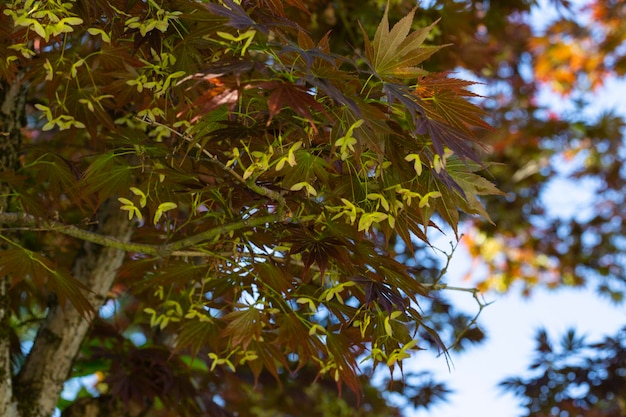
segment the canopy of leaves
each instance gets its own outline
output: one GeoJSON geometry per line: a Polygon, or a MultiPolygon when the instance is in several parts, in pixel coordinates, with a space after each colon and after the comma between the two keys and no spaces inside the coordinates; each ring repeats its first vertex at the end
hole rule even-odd
{"type": "MultiPolygon", "coordinates": [[[[393,371],[416,350],[433,347],[445,352],[451,343],[481,338],[459,333],[471,320],[462,320],[452,329],[441,318],[451,310],[431,311],[442,274],[429,278],[425,266],[396,259],[398,245],[410,252],[429,243],[429,230],[447,225],[456,231],[460,211],[488,216],[477,196],[500,192],[478,173],[483,167],[478,132],[488,128],[483,111],[471,103],[470,83],[422,67],[442,47],[432,43],[436,18],[424,26],[414,25],[415,7],[396,23],[389,24],[389,8],[378,7],[376,27],[362,26],[363,48],[349,53],[333,51],[330,35],[313,36],[304,23],[316,7],[314,3],[255,1],[28,1],[3,2],[0,17],[0,75],[4,81],[27,85],[28,117],[20,169],[1,175],[14,192],[4,220],[17,227],[4,238],[10,247],[0,262],[0,274],[11,276],[11,313],[17,328],[45,311],[50,298],[91,315],[84,288],[66,272],[81,254],[81,239],[128,252],[105,307],[85,342],[72,376],[99,374],[101,393],[127,406],[153,404],[153,415],[166,415],[172,408],[182,415],[218,415],[251,412],[278,385],[277,396],[287,396],[297,376],[297,387],[321,379],[351,390],[342,404],[335,391],[322,384],[302,393],[321,407],[318,415],[354,415],[355,405],[366,400],[363,416],[389,415],[394,410],[379,394],[363,397],[363,390],[371,390],[363,370],[381,364],[393,371]],[[113,199],[137,227],[129,244],[90,231],[89,226],[104,203],[113,199]],[[241,398],[241,389],[249,391],[248,401],[241,398]]],[[[443,397],[448,390],[430,381],[399,389],[415,407],[443,397]]],[[[272,406],[286,408],[271,415],[290,415],[289,405],[278,400],[272,406]]]]}
{"type": "MultiPolygon", "coordinates": [[[[3,211],[31,214],[6,235],[12,256],[1,260],[2,273],[12,273],[11,311],[16,331],[13,349],[19,370],[19,340],[33,338],[33,318],[42,316],[52,292],[88,314],[83,290],[69,274],[73,260],[80,255],[80,238],[117,246],[116,242],[85,233],[104,201],[114,199],[138,227],[104,313],[85,342],[74,375],[103,375],[102,396],[134,403],[149,400],[159,411],[175,406],[184,414],[257,413],[262,391],[270,395],[261,408],[275,415],[297,414],[297,404],[312,404],[309,415],[355,415],[355,408],[369,416],[399,414],[362,377],[369,362],[395,367],[418,348],[480,340],[482,335],[469,318],[457,315],[435,290],[443,285],[426,251],[431,227],[460,227],[459,210],[480,215],[460,226],[469,252],[489,268],[481,288],[505,290],[520,282],[528,293],[535,285],[582,285],[594,277],[601,291],[620,301],[624,272],[624,172],[623,117],[609,112],[588,119],[588,93],[626,72],[624,48],[626,6],[620,1],[589,1],[582,9],[565,0],[553,0],[558,15],[539,32],[530,12],[537,8],[534,1],[435,0],[416,10],[413,0],[342,2],[297,0],[277,1],[4,1],[0,29],[0,76],[4,84],[28,84],[28,119],[20,170],[0,173],[0,179],[14,189],[10,207],[3,211]],[[554,178],[562,176],[557,161],[574,161],[569,177],[597,183],[597,199],[586,213],[569,218],[547,217],[543,196],[554,178]],[[537,103],[546,87],[575,100],[577,106],[563,115],[537,103]],[[495,163],[485,179],[478,171],[489,163],[479,150],[486,147],[495,163]],[[125,379],[129,369],[148,382],[142,390],[125,379]],[[348,385],[344,403],[336,402],[336,385],[348,385]],[[324,381],[307,391],[297,388],[313,380],[324,381]],[[248,390],[250,402],[237,400],[240,389],[248,390]],[[462,79],[470,76],[482,84],[478,89],[462,79]],[[477,100],[476,90],[491,100],[477,100]],[[497,195],[493,182],[507,195],[497,195]]],[[[417,406],[446,394],[436,383],[419,381],[401,393],[417,406]]]]}

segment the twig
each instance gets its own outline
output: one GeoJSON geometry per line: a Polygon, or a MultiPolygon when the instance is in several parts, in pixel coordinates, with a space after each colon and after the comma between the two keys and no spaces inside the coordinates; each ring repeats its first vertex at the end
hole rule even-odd
{"type": "Polygon", "coordinates": [[[433,249],[437,249],[438,250],[446,256],[446,262],[444,266],[440,271],[434,282],[436,284],[440,282],[440,281],[447,272],[449,266],[451,262],[451,260],[457,248],[461,238],[464,236],[462,234],[457,241],[456,244],[451,241],[452,242],[449,242],[451,246],[451,252],[449,253],[444,252],[443,250],[439,249],[433,247],[433,249]]]}
{"type": "Polygon", "coordinates": [[[196,147],[204,154],[208,157],[210,161],[218,166],[250,190],[257,194],[268,198],[277,202],[280,210],[286,206],[286,202],[283,196],[277,191],[259,185],[252,179],[245,179],[237,172],[223,163],[214,155],[192,139],[189,135],[180,132],[162,123],[152,120],[135,117],[135,119],[144,123],[164,128],[196,147]]]}
{"type": "MultiPolygon", "coordinates": [[[[442,250],[440,250],[446,257],[446,262],[443,268],[442,268],[432,284],[424,284],[422,285],[434,291],[443,290],[450,290],[471,293],[473,297],[476,301],[479,307],[478,311],[472,319],[457,336],[454,341],[446,350],[454,349],[460,342],[462,338],[469,330],[472,326],[477,325],[477,321],[484,308],[491,304],[493,302],[485,302],[480,300],[480,292],[478,288],[463,287],[451,286],[441,281],[446,273],[451,262],[452,257],[456,250],[460,241],[460,238],[456,243],[450,242],[451,247],[452,249],[450,253],[447,253],[442,250]]],[[[460,236],[462,239],[463,235],[460,236]]]]}
{"type": "Polygon", "coordinates": [[[478,311],[472,319],[463,330],[459,333],[454,341],[447,349],[452,349],[456,347],[460,342],[462,338],[469,330],[473,326],[477,325],[477,321],[484,308],[492,304],[494,302],[484,302],[479,299],[480,293],[478,289],[474,289],[473,296],[477,303],[479,307],[478,311]]]}

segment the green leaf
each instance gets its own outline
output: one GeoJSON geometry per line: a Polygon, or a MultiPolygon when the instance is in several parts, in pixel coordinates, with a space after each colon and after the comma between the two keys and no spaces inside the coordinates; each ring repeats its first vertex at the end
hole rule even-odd
{"type": "Polygon", "coordinates": [[[413,154],[408,154],[404,159],[408,162],[414,161],[414,169],[417,175],[421,175],[422,171],[422,163],[419,154],[413,154]]]}
{"type": "Polygon", "coordinates": [[[178,207],[176,203],[172,202],[164,202],[159,205],[153,219],[153,224],[157,224],[160,219],[165,212],[172,210],[178,207]]]}
{"type": "Polygon", "coordinates": [[[128,211],[128,220],[132,220],[133,216],[137,216],[138,221],[141,222],[143,221],[143,216],[140,210],[135,206],[133,202],[125,198],[120,197],[118,200],[122,205],[120,208],[121,210],[128,211]]]}
{"type": "Polygon", "coordinates": [[[428,35],[437,22],[432,24],[409,35],[417,6],[390,29],[388,19],[389,3],[383,17],[377,29],[372,44],[364,31],[366,46],[366,55],[372,65],[375,72],[379,77],[416,78],[426,74],[427,72],[415,66],[421,63],[444,46],[421,46],[428,35]]]}
{"type": "Polygon", "coordinates": [[[32,20],[32,24],[31,29],[33,29],[37,34],[38,35],[46,40],[46,43],[49,39],[49,35],[41,24],[37,21],[33,19],[32,20]]]}
{"type": "Polygon", "coordinates": [[[81,25],[83,22],[84,21],[80,18],[76,17],[66,17],[61,20],[61,21],[73,26],[81,25]]]}
{"type": "Polygon", "coordinates": [[[388,218],[388,214],[379,212],[373,212],[371,213],[366,213],[362,215],[359,221],[358,226],[358,231],[366,231],[370,228],[373,223],[379,223],[388,218]]]}
{"type": "Polygon", "coordinates": [[[111,43],[111,39],[109,35],[104,30],[96,28],[88,28],[87,31],[90,34],[94,36],[99,35],[101,36],[103,42],[110,43],[111,43]]]}
{"type": "Polygon", "coordinates": [[[331,168],[326,160],[305,149],[300,149],[295,152],[295,166],[286,166],[280,171],[283,176],[282,187],[288,189],[294,185],[301,182],[307,182],[312,186],[317,180],[323,184],[328,183],[331,168]]]}

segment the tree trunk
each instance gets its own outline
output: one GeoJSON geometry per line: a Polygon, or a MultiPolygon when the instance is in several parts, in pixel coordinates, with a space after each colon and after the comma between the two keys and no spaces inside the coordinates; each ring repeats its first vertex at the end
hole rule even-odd
{"type": "MultiPolygon", "coordinates": [[[[55,408],[64,383],[70,374],[72,365],[90,325],[89,321],[71,306],[62,306],[57,303],[49,308],[48,314],[38,333],[34,344],[23,367],[16,379],[15,394],[19,403],[20,417],[49,417],[55,408]]],[[[87,297],[91,304],[97,312],[104,302],[116,276],[117,270],[124,261],[125,252],[118,249],[102,247],[86,241],[81,252],[77,257],[73,266],[73,275],[87,286],[91,292],[87,297]]],[[[132,231],[132,224],[114,201],[109,199],[100,209],[97,229],[97,233],[115,237],[123,241],[129,241],[132,231]]]]}
{"type": "MultiPolygon", "coordinates": [[[[10,82],[6,80],[0,80],[0,172],[12,171],[18,168],[19,152],[21,141],[21,129],[25,123],[26,88],[22,83],[22,78],[20,74],[10,82]]],[[[13,390],[10,343],[10,318],[8,289],[10,277],[6,276],[0,276],[0,416],[7,417],[17,417],[17,409],[13,399],[13,390]]],[[[7,184],[0,181],[0,212],[6,211],[11,190],[7,184]]],[[[4,241],[0,241],[0,252],[5,248],[4,241]]]]}
{"type": "MultiPolygon", "coordinates": [[[[62,306],[55,302],[49,306],[47,315],[39,330],[33,346],[17,376],[13,376],[11,361],[10,340],[9,277],[0,277],[0,417],[50,417],[55,408],[64,384],[71,372],[73,362],[89,329],[90,322],[70,305],[62,306]]],[[[102,306],[125,256],[125,252],[118,249],[102,247],[86,241],[74,262],[72,271],[75,278],[83,282],[90,291],[87,298],[96,312],[102,306]]],[[[20,144],[20,132],[25,122],[25,106],[27,90],[19,78],[8,83],[0,80],[0,172],[17,169],[20,144]]],[[[103,204],[98,213],[98,221],[95,232],[125,241],[130,239],[133,226],[114,199],[103,204]]],[[[0,212],[7,208],[10,189],[6,184],[0,183],[0,212]]],[[[0,242],[0,251],[4,248],[0,242]]]]}

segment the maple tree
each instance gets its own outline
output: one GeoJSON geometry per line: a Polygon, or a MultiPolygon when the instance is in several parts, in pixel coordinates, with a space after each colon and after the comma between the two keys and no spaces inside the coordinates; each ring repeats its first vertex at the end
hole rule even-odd
{"type": "MultiPolygon", "coordinates": [[[[506,291],[511,287],[520,288],[528,295],[537,287],[585,286],[593,283],[599,292],[618,302],[623,298],[623,246],[620,242],[623,236],[624,202],[619,195],[624,183],[623,162],[623,138],[624,116],[610,108],[602,108],[592,95],[606,83],[626,75],[626,59],[620,46],[626,40],[622,18],[626,12],[623,2],[590,1],[575,5],[565,1],[555,1],[555,16],[541,29],[535,29],[529,19],[515,19],[507,28],[506,46],[491,46],[507,58],[496,63],[490,62],[473,70],[478,80],[486,82],[486,96],[494,97],[490,121],[497,131],[489,141],[493,151],[489,156],[500,163],[491,170],[498,187],[508,195],[506,199],[487,199],[488,210],[497,227],[478,222],[467,228],[464,242],[472,255],[490,269],[480,288],[506,291]],[[594,194],[577,212],[560,215],[551,208],[548,195],[558,191],[558,181],[584,184],[594,194]],[[547,90],[563,97],[563,110],[554,107],[553,103],[544,104],[540,96],[547,90]]],[[[485,43],[491,44],[497,38],[488,36],[485,43]]],[[[584,187],[574,192],[584,196],[584,187]]]]}
{"type": "Polygon", "coordinates": [[[538,285],[582,285],[596,278],[599,290],[618,301],[623,295],[623,172],[622,117],[612,112],[588,119],[586,95],[612,76],[624,76],[624,3],[619,1],[590,1],[580,9],[565,0],[552,1],[559,14],[540,32],[529,18],[534,1],[426,1],[417,10],[410,0],[346,2],[312,1],[46,1],[3,2],[0,33],[1,126],[0,149],[1,322],[0,353],[0,415],[49,415],[56,406],[66,415],[166,415],[170,413],[201,415],[401,415],[398,399],[422,407],[446,396],[447,388],[424,375],[404,373],[404,382],[371,383],[372,366],[402,370],[402,360],[422,348],[459,349],[484,337],[474,321],[445,300],[445,269],[433,258],[429,231],[449,226],[464,233],[462,243],[490,272],[478,287],[508,291],[519,282],[527,294],[538,285]],[[592,179],[600,186],[593,215],[570,218],[546,217],[546,203],[539,197],[559,174],[557,158],[577,162],[572,178],[592,179]],[[537,100],[546,87],[578,100],[572,113],[558,114],[537,100]],[[75,400],[58,399],[64,380],[89,375],[99,382],[85,384],[75,400]],[[400,394],[392,404],[384,391],[400,394]],[[465,77],[482,83],[477,90],[465,77]]]}
{"type": "MultiPolygon", "coordinates": [[[[423,27],[441,18],[433,31],[433,43],[449,45],[427,61],[431,71],[457,70],[481,84],[477,91],[487,99],[477,102],[488,114],[487,120],[495,129],[483,131],[480,137],[490,150],[486,157],[497,163],[490,168],[491,179],[507,195],[484,198],[493,224],[475,219],[463,226],[464,244],[476,258],[490,269],[480,288],[506,291],[515,283],[529,293],[537,286],[583,285],[596,278],[599,290],[618,301],[622,296],[620,283],[624,265],[619,260],[624,245],[615,241],[621,239],[624,208],[620,192],[623,186],[623,116],[610,109],[595,111],[601,104],[594,100],[593,93],[604,86],[607,81],[623,78],[626,73],[624,15],[626,11],[622,1],[582,1],[552,0],[541,9],[535,1],[456,1],[437,0],[424,2],[416,20],[423,27]],[[553,215],[543,197],[550,189],[556,177],[591,183],[596,190],[593,207],[573,218],[553,215]],[[567,102],[561,111],[544,98],[546,90],[562,96],[567,102]]],[[[347,3],[328,9],[316,27],[318,35],[331,28],[336,39],[340,33],[356,45],[360,42],[360,34],[349,25],[352,19],[372,24],[376,2],[359,4],[347,3]]],[[[397,2],[391,10],[398,19],[411,8],[411,2],[397,2]]]]}
{"type": "MultiPolygon", "coordinates": [[[[308,402],[319,415],[387,415],[400,412],[369,383],[370,368],[402,369],[402,361],[423,348],[448,349],[481,337],[470,319],[456,313],[436,295],[447,288],[442,272],[405,256],[430,243],[428,230],[459,226],[459,211],[489,217],[477,196],[499,193],[480,173],[484,168],[477,131],[489,128],[467,82],[442,71],[428,72],[424,63],[443,47],[428,41],[436,22],[414,27],[415,7],[390,26],[387,8],[379,7],[380,24],[361,27],[362,46],[348,53],[331,49],[332,35],[317,36],[300,22],[310,18],[314,5],[295,0],[283,2],[115,1],[15,1],[2,3],[0,38],[0,76],[2,80],[2,258],[0,414],[11,417],[49,416],[57,406],[64,415],[258,415],[259,408],[287,416],[308,402]],[[99,382],[70,401],[58,400],[66,379],[93,375],[99,382]]],[[[444,396],[447,389],[428,380],[394,389],[418,406],[444,396]]],[[[406,381],[422,377],[406,374],[406,381]]]]}

